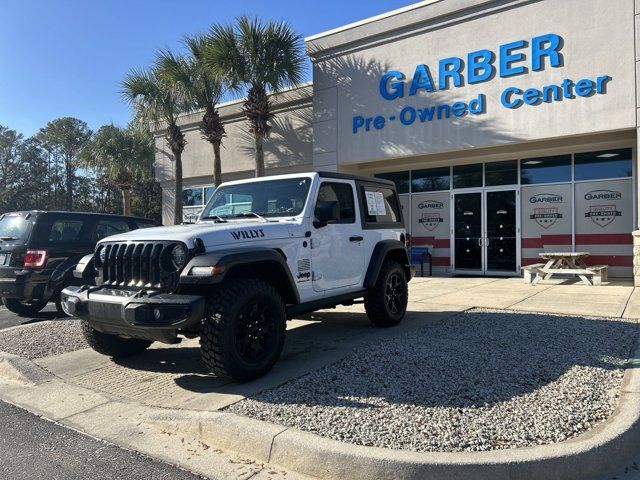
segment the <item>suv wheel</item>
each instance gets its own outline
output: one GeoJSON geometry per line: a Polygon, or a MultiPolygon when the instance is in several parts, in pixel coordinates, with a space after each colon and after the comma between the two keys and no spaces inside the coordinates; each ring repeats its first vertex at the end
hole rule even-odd
{"type": "Polygon", "coordinates": [[[38,313],[46,306],[48,302],[44,300],[36,300],[29,302],[23,300],[3,298],[3,302],[7,309],[12,312],[20,316],[30,316],[38,313]]]}
{"type": "Polygon", "coordinates": [[[83,336],[91,348],[97,352],[115,358],[120,358],[134,355],[142,352],[148,348],[153,342],[147,340],[131,338],[125,338],[100,332],[96,330],[83,320],[82,327],[83,336]]]}
{"type": "Polygon", "coordinates": [[[269,372],[280,356],[284,343],[286,331],[286,317],[284,303],[275,288],[270,284],[260,280],[238,279],[229,281],[208,298],[200,341],[203,360],[209,370],[216,375],[230,377],[237,381],[248,381],[259,377],[269,372]]]}
{"type": "Polygon", "coordinates": [[[364,302],[366,312],[369,319],[375,326],[382,327],[390,327],[399,324],[405,315],[408,301],[408,287],[405,272],[401,265],[397,262],[392,260],[385,260],[382,266],[375,285],[369,289],[364,302]]]}

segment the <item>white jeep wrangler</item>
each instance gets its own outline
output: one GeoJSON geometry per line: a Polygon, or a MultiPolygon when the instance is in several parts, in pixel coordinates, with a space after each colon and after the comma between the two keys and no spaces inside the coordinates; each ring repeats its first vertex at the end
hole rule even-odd
{"type": "Polygon", "coordinates": [[[154,341],[177,344],[182,336],[193,338],[199,336],[203,360],[212,373],[246,381],[263,375],[270,370],[279,357],[284,343],[287,319],[321,309],[350,304],[363,297],[367,316],[378,327],[396,326],[404,317],[408,301],[409,263],[405,246],[405,232],[400,204],[394,184],[385,180],[334,173],[314,172],[224,183],[217,188],[195,224],[143,229],[109,237],[99,242],[94,253],[83,258],[74,272],[75,276],[86,280],[86,286],[66,288],[62,294],[63,307],[68,314],[82,318],[85,338],[96,351],[116,358],[144,351],[154,341]]]}

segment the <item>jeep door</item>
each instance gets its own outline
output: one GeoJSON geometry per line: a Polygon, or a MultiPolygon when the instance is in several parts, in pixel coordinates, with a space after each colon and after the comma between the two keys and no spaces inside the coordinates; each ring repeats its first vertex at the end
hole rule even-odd
{"type": "Polygon", "coordinates": [[[312,277],[313,289],[319,292],[360,285],[364,276],[365,264],[365,246],[362,232],[360,215],[353,182],[334,179],[320,183],[315,206],[315,217],[312,228],[311,245],[312,277]],[[329,219],[324,222],[319,221],[321,208],[330,209],[333,213],[329,219]]]}

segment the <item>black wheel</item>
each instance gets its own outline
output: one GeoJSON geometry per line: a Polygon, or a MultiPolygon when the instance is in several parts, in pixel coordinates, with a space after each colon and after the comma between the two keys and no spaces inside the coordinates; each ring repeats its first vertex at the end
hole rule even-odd
{"type": "Polygon", "coordinates": [[[12,312],[20,316],[26,317],[31,316],[38,313],[46,306],[48,302],[44,300],[25,301],[16,299],[3,298],[3,302],[7,309],[12,312]]]}
{"type": "Polygon", "coordinates": [[[271,369],[280,356],[284,343],[286,332],[286,317],[284,303],[275,288],[270,284],[260,280],[238,279],[229,281],[219,288],[208,300],[200,340],[202,356],[207,368],[216,375],[229,377],[237,381],[248,381],[264,375],[271,369]]]}
{"type": "Polygon", "coordinates": [[[371,322],[378,327],[390,327],[399,324],[405,315],[408,301],[408,289],[405,271],[399,263],[392,260],[385,260],[381,268],[376,284],[370,288],[364,302],[367,315],[371,322]]]}
{"type": "Polygon", "coordinates": [[[120,358],[134,355],[142,352],[148,348],[152,343],[151,341],[142,339],[126,338],[99,332],[92,327],[86,321],[82,320],[82,328],[83,336],[92,349],[99,353],[115,358],[120,358]]]}

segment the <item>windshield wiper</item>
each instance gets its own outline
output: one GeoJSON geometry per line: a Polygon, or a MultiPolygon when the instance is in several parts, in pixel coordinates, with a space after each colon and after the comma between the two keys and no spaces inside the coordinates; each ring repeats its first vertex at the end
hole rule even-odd
{"type": "Polygon", "coordinates": [[[228,223],[228,221],[226,219],[219,215],[209,215],[204,217],[203,217],[199,220],[215,220],[215,223],[228,223]]]}
{"type": "Polygon", "coordinates": [[[18,240],[18,238],[17,237],[7,236],[0,236],[0,240],[7,241],[18,240]]]}
{"type": "Polygon", "coordinates": [[[261,220],[264,222],[278,221],[276,220],[270,220],[259,214],[251,211],[244,211],[246,212],[241,212],[233,216],[237,218],[241,217],[245,217],[252,216],[261,220]]]}

